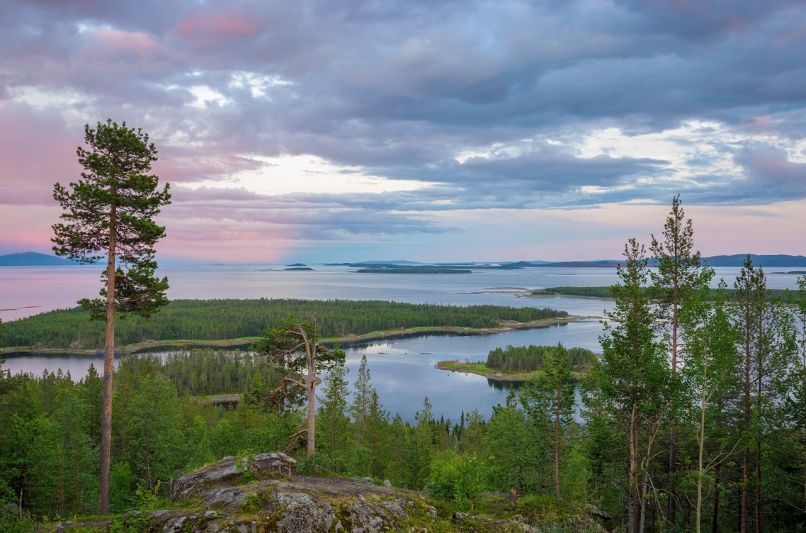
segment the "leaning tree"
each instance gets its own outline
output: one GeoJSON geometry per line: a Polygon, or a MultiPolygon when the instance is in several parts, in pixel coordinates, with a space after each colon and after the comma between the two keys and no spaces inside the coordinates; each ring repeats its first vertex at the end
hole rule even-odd
{"type": "Polygon", "coordinates": [[[297,321],[291,316],[273,327],[267,328],[264,337],[255,344],[256,351],[264,354],[274,363],[288,373],[279,386],[272,395],[275,400],[283,403],[290,398],[294,398],[296,391],[305,390],[307,397],[307,415],[306,425],[295,432],[289,439],[290,448],[296,439],[304,433],[307,433],[307,454],[315,453],[315,444],[316,388],[322,381],[316,377],[317,372],[328,370],[344,360],[344,351],[329,348],[318,338],[315,325],[307,321],[297,321]],[[303,371],[302,380],[298,379],[303,371]]]}
{"type": "Polygon", "coordinates": [[[80,300],[79,304],[92,312],[93,317],[106,320],[101,434],[100,511],[105,514],[109,512],[109,477],[110,467],[113,363],[115,348],[115,313],[132,313],[148,317],[166,302],[167,278],[156,278],[155,243],[165,235],[165,228],[154,221],[162,206],[171,203],[168,185],[160,189],[158,176],[151,173],[151,164],[157,160],[157,150],[146,133],[109,120],[94,127],[85,126],[85,147],[77,147],[78,160],[84,169],[80,179],[65,186],[55,183],[53,197],[62,206],[61,222],[54,225],[53,252],[83,263],[95,263],[106,257],[106,268],[102,275],[101,298],[80,300]]]}

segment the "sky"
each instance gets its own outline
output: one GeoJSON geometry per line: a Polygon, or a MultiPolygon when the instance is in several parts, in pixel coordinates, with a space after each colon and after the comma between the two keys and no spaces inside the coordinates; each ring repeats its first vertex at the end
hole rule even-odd
{"type": "Polygon", "coordinates": [[[695,224],[696,243],[705,255],[748,252],[806,254],[806,5],[802,0],[494,0],[280,0],[266,1],[142,0],[2,0],[0,10],[0,253],[50,250],[51,227],[61,212],[52,198],[53,183],[77,180],[76,146],[83,142],[83,125],[110,119],[147,130],[160,152],[154,171],[172,187],[173,201],[158,218],[168,235],[158,246],[160,259],[209,262],[313,262],[392,259],[428,261],[616,258],[630,236],[645,241],[659,232],[672,197],[678,193],[695,224]]]}

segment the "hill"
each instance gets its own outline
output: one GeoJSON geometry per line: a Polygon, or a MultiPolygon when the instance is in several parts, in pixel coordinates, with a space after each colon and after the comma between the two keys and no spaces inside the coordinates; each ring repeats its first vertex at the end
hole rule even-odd
{"type": "Polygon", "coordinates": [[[65,266],[79,264],[70,260],[46,254],[34,252],[22,252],[3,255],[0,255],[0,266],[65,266]]]}

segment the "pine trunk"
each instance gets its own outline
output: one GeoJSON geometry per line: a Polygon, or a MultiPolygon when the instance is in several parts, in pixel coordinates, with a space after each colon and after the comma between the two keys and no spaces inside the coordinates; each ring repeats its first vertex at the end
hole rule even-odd
{"type": "Polygon", "coordinates": [[[640,509],[640,493],[638,479],[638,452],[637,403],[633,402],[630,423],[630,497],[628,513],[629,529],[630,533],[636,533],[639,531],[640,509]]]}
{"type": "Polygon", "coordinates": [[[107,266],[106,309],[106,318],[102,410],[101,431],[100,514],[109,514],[109,481],[111,457],[111,429],[115,340],[115,277],[116,239],[116,208],[113,204],[111,209],[109,235],[109,242],[107,266]]]}
{"type": "MultiPolygon", "coordinates": [[[[675,477],[676,449],[676,430],[674,417],[675,413],[673,412],[670,426],[669,443],[668,469],[669,481],[669,495],[668,516],[669,522],[674,527],[676,520],[676,500],[675,477]]],[[[678,311],[679,289],[675,287],[673,298],[672,326],[671,345],[671,369],[673,378],[676,377],[678,362],[678,311]]]]}
{"type": "MultiPolygon", "coordinates": [[[[745,312],[745,358],[743,388],[743,427],[746,436],[749,431],[750,427],[750,390],[751,384],[750,377],[751,355],[750,340],[751,328],[748,308],[745,312]]],[[[745,440],[745,446],[743,452],[742,478],[740,502],[740,533],[747,533],[748,527],[748,488],[750,473],[750,451],[745,440]]]]}

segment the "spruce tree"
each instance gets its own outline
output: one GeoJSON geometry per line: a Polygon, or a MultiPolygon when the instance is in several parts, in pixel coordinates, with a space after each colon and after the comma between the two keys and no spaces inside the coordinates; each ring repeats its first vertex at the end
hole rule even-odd
{"type": "Polygon", "coordinates": [[[168,185],[159,190],[159,177],[151,173],[151,165],[157,158],[157,150],[147,134],[109,120],[94,127],[85,126],[85,141],[87,148],[77,147],[78,160],[84,169],[80,179],[66,187],[58,183],[54,187],[53,197],[63,209],[62,222],[53,225],[54,252],[82,263],[94,263],[106,257],[106,268],[102,275],[103,287],[99,299],[83,299],[78,303],[106,321],[104,360],[104,375],[100,469],[100,511],[105,514],[109,512],[109,481],[111,441],[113,359],[115,351],[115,319],[118,312],[148,316],[166,303],[167,278],[156,278],[155,243],[165,235],[165,229],[153,220],[170,201],[168,185]]]}

